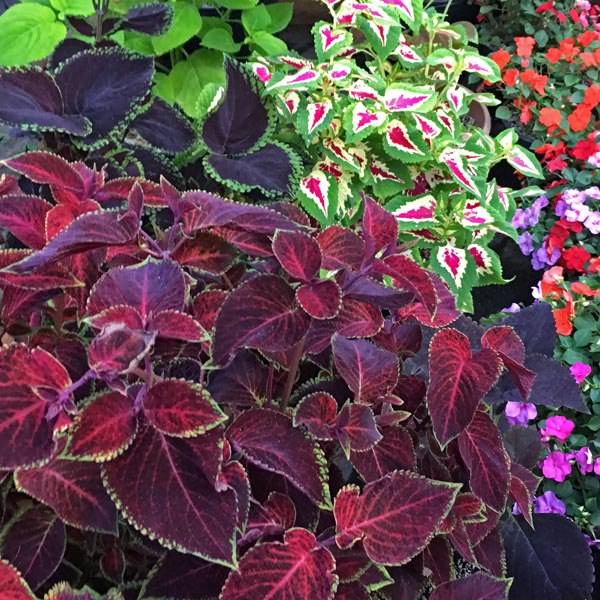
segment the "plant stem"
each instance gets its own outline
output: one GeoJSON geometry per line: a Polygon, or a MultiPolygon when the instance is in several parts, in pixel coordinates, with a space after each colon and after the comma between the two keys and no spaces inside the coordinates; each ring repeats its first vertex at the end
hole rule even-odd
{"type": "Polygon", "coordinates": [[[281,408],[285,410],[288,405],[291,393],[303,352],[305,339],[304,336],[294,347],[289,368],[288,375],[285,385],[281,403],[281,408]]]}

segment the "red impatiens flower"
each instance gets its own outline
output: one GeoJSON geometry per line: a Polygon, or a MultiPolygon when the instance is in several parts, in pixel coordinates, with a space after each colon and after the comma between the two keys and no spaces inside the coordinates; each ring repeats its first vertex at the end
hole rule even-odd
{"type": "Polygon", "coordinates": [[[547,127],[549,132],[559,126],[562,119],[562,115],[560,110],[554,108],[548,107],[543,107],[540,111],[539,115],[539,119],[540,123],[547,127]]]}
{"type": "Polygon", "coordinates": [[[566,168],[568,164],[563,158],[559,157],[555,157],[547,162],[546,166],[549,171],[553,173],[559,172],[566,168]]]}
{"type": "Polygon", "coordinates": [[[597,32],[593,30],[588,30],[578,36],[577,40],[579,44],[583,47],[587,47],[593,42],[597,40],[599,36],[597,32]]]}
{"type": "Polygon", "coordinates": [[[589,264],[588,267],[588,272],[591,273],[600,273],[600,257],[596,257],[592,259],[591,259],[589,264]]]}
{"type": "Polygon", "coordinates": [[[600,151],[600,144],[590,138],[594,136],[592,135],[587,137],[587,139],[579,140],[572,149],[569,150],[569,154],[574,158],[579,159],[577,160],[587,161],[589,157],[595,154],[600,151]]]}
{"type": "Polygon", "coordinates": [[[515,37],[514,40],[516,45],[517,51],[517,55],[522,58],[521,65],[525,67],[529,65],[529,60],[528,60],[531,55],[536,42],[534,38],[530,36],[523,37],[515,37]]]}
{"type": "Polygon", "coordinates": [[[514,86],[516,82],[519,72],[518,70],[513,68],[514,69],[510,69],[506,70],[503,76],[503,80],[506,85],[510,87],[514,86]]]}
{"type": "Polygon", "coordinates": [[[550,48],[546,53],[546,60],[552,64],[556,64],[560,61],[562,57],[562,53],[560,49],[558,48],[550,48]]]}
{"type": "Polygon", "coordinates": [[[544,273],[541,283],[541,288],[542,296],[553,301],[564,303],[564,305],[553,309],[553,314],[556,330],[559,335],[568,336],[572,333],[573,327],[572,321],[575,315],[575,311],[573,297],[568,291],[561,287],[564,281],[563,271],[563,267],[553,267],[544,273]]]}
{"type": "Polygon", "coordinates": [[[569,123],[570,127],[573,132],[577,132],[584,131],[587,127],[589,123],[591,116],[591,110],[587,104],[581,103],[575,109],[568,117],[567,119],[569,123]]]}
{"type": "Polygon", "coordinates": [[[582,295],[589,297],[600,296],[600,290],[594,290],[588,285],[578,281],[571,284],[571,291],[577,294],[582,295]]]}
{"type": "Polygon", "coordinates": [[[589,52],[584,52],[579,55],[579,57],[585,68],[591,68],[596,66],[597,64],[596,59],[593,53],[589,52]]]}
{"type": "Polygon", "coordinates": [[[510,53],[504,49],[500,49],[490,55],[490,58],[495,62],[502,71],[510,61],[511,57],[510,53]]]}
{"type": "Polygon", "coordinates": [[[531,69],[523,70],[520,75],[521,81],[542,96],[545,95],[545,88],[548,78],[546,75],[542,75],[531,69]]]}
{"type": "Polygon", "coordinates": [[[549,12],[553,14],[557,18],[560,23],[564,23],[567,17],[561,12],[554,8],[554,0],[549,0],[539,5],[536,9],[536,13],[541,14],[545,12],[549,12]]]}
{"type": "Polygon", "coordinates": [[[568,62],[573,62],[573,60],[581,50],[575,46],[573,38],[569,37],[570,38],[566,38],[560,42],[559,47],[561,54],[562,58],[568,62]]]}
{"type": "Polygon", "coordinates": [[[585,91],[583,103],[587,105],[591,109],[595,108],[600,102],[600,87],[595,84],[593,84],[585,91]]]}
{"type": "Polygon", "coordinates": [[[520,117],[520,123],[526,124],[530,122],[533,117],[533,112],[532,114],[531,108],[536,106],[536,101],[529,101],[522,97],[520,97],[513,100],[513,104],[521,110],[520,117]]]}
{"type": "Polygon", "coordinates": [[[585,264],[591,257],[590,253],[582,246],[575,246],[563,251],[560,260],[565,267],[570,270],[580,272],[585,272],[585,264]]]}

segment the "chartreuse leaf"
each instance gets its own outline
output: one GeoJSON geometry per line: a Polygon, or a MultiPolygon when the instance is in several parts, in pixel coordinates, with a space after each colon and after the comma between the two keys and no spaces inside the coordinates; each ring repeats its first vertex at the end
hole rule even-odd
{"type": "Polygon", "coordinates": [[[284,54],[287,50],[287,46],[284,41],[273,35],[264,31],[259,31],[254,33],[253,33],[250,39],[252,43],[260,48],[265,55],[270,56],[274,56],[278,54],[284,54]]]}
{"type": "Polygon", "coordinates": [[[226,53],[235,53],[241,48],[241,44],[235,42],[231,33],[226,28],[212,28],[202,38],[202,44],[207,48],[215,50],[219,50],[226,53]]]}
{"type": "Polygon", "coordinates": [[[194,4],[182,1],[179,1],[174,3],[174,13],[171,25],[165,33],[159,36],[152,36],[151,41],[156,55],[164,54],[170,50],[182,45],[199,32],[202,25],[202,19],[198,10],[194,4]]]}
{"type": "Polygon", "coordinates": [[[294,4],[291,2],[281,2],[267,5],[264,7],[268,11],[270,18],[270,22],[268,26],[264,28],[265,31],[272,34],[277,33],[285,29],[291,20],[293,13],[294,4]]]}
{"type": "Polygon", "coordinates": [[[64,15],[82,16],[85,17],[93,15],[95,11],[92,0],[50,0],[50,4],[55,10],[64,15]]]}
{"type": "Polygon", "coordinates": [[[58,20],[54,11],[48,7],[30,3],[13,5],[0,16],[0,66],[21,66],[44,58],[50,54],[54,49],[66,36],[67,30],[65,25],[58,20]]]}
{"type": "Polygon", "coordinates": [[[249,9],[257,5],[258,0],[215,0],[215,3],[226,8],[237,10],[249,9]]]}

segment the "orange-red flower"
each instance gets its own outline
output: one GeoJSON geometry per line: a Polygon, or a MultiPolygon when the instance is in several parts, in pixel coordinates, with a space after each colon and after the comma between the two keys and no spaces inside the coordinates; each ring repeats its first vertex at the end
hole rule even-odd
{"type": "Polygon", "coordinates": [[[593,53],[589,52],[584,52],[579,55],[579,57],[584,66],[587,68],[595,67],[597,64],[596,59],[593,53]]]}
{"type": "Polygon", "coordinates": [[[600,87],[593,83],[586,91],[584,97],[583,103],[591,109],[595,108],[600,102],[600,87]]]}
{"type": "Polygon", "coordinates": [[[598,33],[593,30],[588,30],[578,36],[577,40],[579,44],[583,47],[589,46],[590,44],[598,39],[598,33]]]}
{"type": "Polygon", "coordinates": [[[550,48],[546,53],[546,58],[551,64],[555,64],[559,62],[560,61],[562,57],[562,53],[560,49],[558,48],[550,48]]]}
{"type": "Polygon", "coordinates": [[[600,273],[600,257],[595,257],[590,260],[587,271],[590,273],[600,273]]]}
{"type": "Polygon", "coordinates": [[[510,61],[511,57],[510,53],[504,49],[500,49],[490,55],[490,58],[495,62],[502,71],[510,61]]]}
{"type": "Polygon", "coordinates": [[[562,115],[560,110],[554,108],[548,107],[543,107],[540,111],[539,115],[539,119],[540,123],[544,125],[549,131],[560,125],[562,119],[562,115]]]}
{"type": "Polygon", "coordinates": [[[503,79],[504,83],[508,86],[511,87],[515,85],[519,71],[516,69],[507,69],[504,74],[503,79]]]}
{"type": "Polygon", "coordinates": [[[526,70],[522,71],[520,75],[521,81],[542,96],[545,95],[545,86],[549,77],[542,75],[531,69],[526,70]]]}
{"type": "Polygon", "coordinates": [[[577,132],[584,131],[587,127],[589,123],[591,116],[591,111],[589,107],[585,104],[579,104],[575,109],[568,117],[567,119],[569,123],[570,127],[573,132],[577,132]]]}
{"type": "Polygon", "coordinates": [[[553,309],[553,314],[556,330],[559,335],[567,336],[571,334],[573,329],[572,321],[575,315],[574,301],[572,295],[562,287],[564,280],[562,267],[553,267],[545,272],[541,282],[541,291],[543,297],[556,302],[564,302],[564,306],[553,309]]]}
{"type": "Polygon", "coordinates": [[[517,51],[517,55],[522,58],[521,65],[526,67],[529,63],[528,59],[531,55],[536,42],[534,38],[530,36],[524,37],[515,37],[514,40],[516,45],[517,51]]]}
{"type": "Polygon", "coordinates": [[[582,295],[589,297],[600,296],[600,290],[594,290],[588,285],[578,281],[571,284],[571,291],[577,294],[582,295]]]}
{"type": "Polygon", "coordinates": [[[566,38],[560,42],[559,47],[561,54],[562,58],[568,62],[573,62],[573,60],[581,50],[575,46],[573,38],[568,37],[570,38],[566,38]]]}
{"type": "Polygon", "coordinates": [[[520,117],[521,123],[526,124],[530,122],[533,116],[531,108],[537,105],[535,101],[529,101],[522,97],[519,97],[512,101],[514,105],[521,110],[520,117]]]}

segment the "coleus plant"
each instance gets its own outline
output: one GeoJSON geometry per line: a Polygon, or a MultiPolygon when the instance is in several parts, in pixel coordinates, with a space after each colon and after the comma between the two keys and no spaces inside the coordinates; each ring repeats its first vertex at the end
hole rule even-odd
{"type": "Polygon", "coordinates": [[[46,600],[74,598],[220,598],[224,600],[301,597],[315,600],[417,598],[427,581],[435,587],[432,598],[506,598],[514,572],[520,595],[544,587],[556,597],[586,597],[593,574],[588,546],[572,522],[550,515],[531,516],[531,500],[539,480],[507,450],[486,397],[504,370],[527,399],[535,386],[535,372],[526,367],[523,343],[509,325],[474,332],[456,310],[452,294],[439,276],[424,269],[400,251],[396,218],[367,197],[362,220],[353,226],[314,228],[296,206],[280,202],[265,207],[232,202],[203,191],[180,192],[168,182],[106,181],[103,174],[45,153],[27,153],[5,162],[9,168],[48,188],[46,198],[23,194],[13,176],[0,180],[1,225],[27,248],[7,247],[1,254],[0,286],[3,290],[0,386],[1,553],[0,588],[26,600],[47,591],[46,600]],[[555,577],[542,544],[556,530],[561,551],[577,558],[577,571],[555,577]],[[472,564],[478,573],[456,580],[456,556],[472,564]],[[510,499],[518,504],[523,516],[501,518],[510,499]]]}
{"type": "Polygon", "coordinates": [[[290,126],[282,135],[300,151],[306,164],[297,195],[303,207],[324,225],[336,223],[349,224],[359,218],[362,208],[361,191],[371,195],[397,217],[401,240],[413,246],[413,258],[442,277],[458,297],[459,307],[472,310],[471,290],[474,286],[503,282],[500,260],[487,245],[496,232],[514,236],[510,221],[515,202],[509,191],[488,178],[490,167],[503,160],[532,177],[541,177],[541,169],[533,154],[519,146],[513,131],[506,131],[494,139],[467,122],[472,103],[496,104],[493,95],[474,93],[459,83],[462,75],[472,73],[489,82],[499,80],[500,70],[491,59],[480,56],[472,43],[477,33],[458,24],[449,26],[434,10],[424,10],[422,0],[375,0],[359,4],[348,0],[328,3],[333,22],[317,22],[313,29],[316,61],[290,56],[255,63],[253,68],[290,126]]]}

